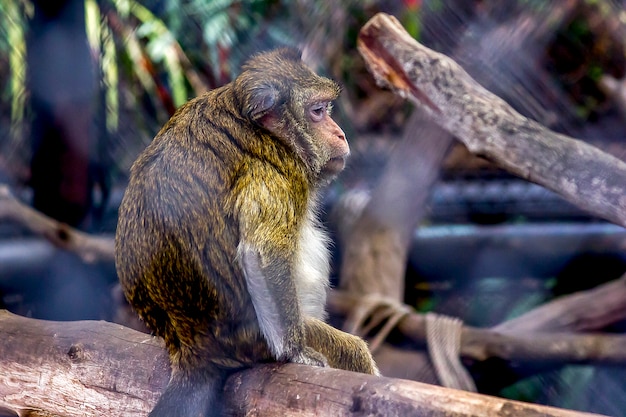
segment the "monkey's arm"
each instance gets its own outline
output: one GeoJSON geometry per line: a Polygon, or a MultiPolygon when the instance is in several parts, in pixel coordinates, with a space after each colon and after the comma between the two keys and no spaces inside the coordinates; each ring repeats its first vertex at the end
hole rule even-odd
{"type": "MultiPolygon", "coordinates": [[[[298,326],[298,320],[292,315],[293,322],[289,323],[281,314],[290,314],[287,309],[281,313],[280,301],[275,300],[270,289],[272,283],[270,278],[266,279],[260,264],[260,257],[250,248],[244,249],[240,246],[240,259],[262,332],[272,351],[279,360],[283,351],[284,359],[294,362],[316,365],[328,365],[334,368],[376,375],[380,375],[378,369],[365,341],[358,337],[338,330],[320,320],[310,317],[303,317],[304,337],[292,334],[288,336],[289,330],[286,326],[298,326]],[[296,341],[306,339],[306,346],[292,344],[296,341]],[[288,352],[293,352],[290,357],[288,352]]],[[[271,268],[266,268],[266,272],[271,274],[267,277],[277,276],[270,273],[271,268]]]]}
{"type": "Polygon", "coordinates": [[[307,346],[302,311],[298,298],[294,272],[299,242],[299,227],[304,221],[308,207],[308,196],[304,186],[297,188],[299,177],[294,174],[290,179],[278,173],[271,167],[258,165],[248,166],[245,176],[240,179],[236,193],[235,214],[239,224],[240,241],[237,250],[238,260],[243,273],[259,324],[261,332],[276,359],[315,365],[327,365],[323,356],[307,346]]]}
{"type": "Polygon", "coordinates": [[[279,256],[273,259],[263,259],[260,252],[248,243],[241,242],[237,251],[261,331],[271,351],[277,360],[281,360],[318,366],[326,366],[327,362],[324,356],[306,345],[305,338],[305,328],[298,303],[295,285],[288,262],[279,256]]]}

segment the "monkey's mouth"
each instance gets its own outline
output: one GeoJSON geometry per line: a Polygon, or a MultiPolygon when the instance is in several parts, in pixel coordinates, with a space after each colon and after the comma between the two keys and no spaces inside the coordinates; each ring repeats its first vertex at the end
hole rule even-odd
{"type": "Polygon", "coordinates": [[[344,156],[337,156],[339,157],[334,157],[329,160],[324,167],[324,172],[332,174],[336,174],[340,172],[344,169],[346,162],[346,157],[344,156]]]}

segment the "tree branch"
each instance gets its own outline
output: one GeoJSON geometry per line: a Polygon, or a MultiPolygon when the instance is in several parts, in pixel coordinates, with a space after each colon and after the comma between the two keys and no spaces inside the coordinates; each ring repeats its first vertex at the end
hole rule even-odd
{"type": "Polygon", "coordinates": [[[562,195],[565,199],[594,214],[622,226],[626,225],[626,163],[588,144],[554,132],[519,114],[501,99],[483,88],[450,58],[426,48],[411,37],[394,17],[381,13],[373,17],[361,30],[358,41],[358,48],[379,85],[387,87],[421,107],[433,121],[462,141],[471,152],[487,157],[503,168],[521,177],[544,186],[562,195]]]}
{"type": "Polygon", "coordinates": [[[558,298],[534,309],[516,318],[509,320],[494,327],[496,331],[504,333],[547,332],[575,332],[599,330],[619,321],[626,319],[626,274],[620,278],[586,291],[582,291],[558,298]]]}
{"type": "Polygon", "coordinates": [[[414,230],[425,214],[425,202],[430,195],[430,190],[434,182],[438,179],[439,169],[453,139],[450,135],[425,117],[420,110],[416,110],[410,117],[401,140],[392,151],[391,155],[381,179],[373,191],[370,199],[352,226],[343,237],[343,258],[340,275],[340,284],[341,288],[352,293],[373,294],[395,299],[399,304],[404,298],[405,267],[411,241],[414,237],[414,230]]]}
{"type": "MultiPolygon", "coordinates": [[[[604,291],[597,290],[586,292],[564,297],[538,308],[526,314],[535,320],[536,327],[529,325],[527,320],[512,320],[509,326],[504,323],[492,329],[482,329],[464,325],[461,341],[461,355],[467,358],[481,361],[491,358],[498,358],[511,362],[523,362],[527,363],[548,362],[552,365],[559,364],[583,364],[587,363],[606,364],[626,364],[626,336],[621,336],[594,334],[571,334],[562,332],[572,329],[562,326],[552,329],[546,325],[546,318],[552,318],[555,312],[559,312],[572,323],[585,322],[576,319],[582,309],[576,307],[576,301],[587,302],[582,306],[588,306],[590,298],[604,291]],[[555,329],[557,333],[547,332],[555,329]]],[[[421,314],[411,313],[398,323],[397,328],[402,334],[418,346],[424,346],[426,342],[426,331],[425,316],[421,314]]],[[[346,314],[362,301],[362,295],[333,291],[328,299],[329,311],[346,314]]],[[[602,306],[604,300],[595,298],[594,303],[602,306]]],[[[619,279],[611,288],[624,283],[619,279]]],[[[579,329],[594,330],[590,325],[579,329]]],[[[605,321],[591,321],[596,325],[605,321]]]]}
{"type": "Polygon", "coordinates": [[[49,217],[19,201],[10,191],[7,185],[0,184],[0,220],[12,220],[24,226],[32,232],[45,238],[58,247],[74,253],[87,263],[92,263],[100,261],[107,262],[114,262],[114,240],[110,237],[97,237],[82,232],[49,217]]]}

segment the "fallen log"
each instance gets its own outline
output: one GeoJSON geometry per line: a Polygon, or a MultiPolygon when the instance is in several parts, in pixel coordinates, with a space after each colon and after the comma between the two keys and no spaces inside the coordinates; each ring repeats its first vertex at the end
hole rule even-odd
{"type": "MultiPolygon", "coordinates": [[[[25,318],[0,310],[0,409],[11,410],[21,416],[109,417],[114,416],[146,416],[170,378],[167,354],[160,339],[114,324],[100,321],[54,322],[25,318]]],[[[478,415],[489,417],[504,416],[590,417],[595,415],[512,401],[409,381],[361,374],[326,368],[317,368],[291,364],[268,364],[239,372],[228,378],[223,395],[231,412],[237,416],[253,415],[258,416],[355,416],[359,415],[468,417],[478,415]]]]}

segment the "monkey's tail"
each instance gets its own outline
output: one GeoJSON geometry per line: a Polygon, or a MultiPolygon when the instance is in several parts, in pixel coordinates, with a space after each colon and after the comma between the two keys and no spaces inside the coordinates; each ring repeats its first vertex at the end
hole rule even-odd
{"type": "Polygon", "coordinates": [[[227,374],[216,370],[197,369],[186,373],[174,372],[168,384],[151,413],[148,417],[222,417],[225,413],[222,397],[223,388],[227,374]]]}

